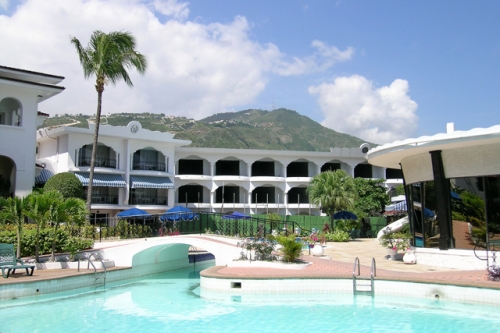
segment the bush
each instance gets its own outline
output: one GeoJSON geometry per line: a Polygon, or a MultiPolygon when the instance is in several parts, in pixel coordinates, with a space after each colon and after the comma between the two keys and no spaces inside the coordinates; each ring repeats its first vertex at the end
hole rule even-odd
{"type": "Polygon", "coordinates": [[[70,197],[79,198],[84,198],[84,192],[82,184],[74,174],[69,172],[65,172],[54,175],[45,183],[44,190],[57,190],[62,194],[65,199],[70,197]]]}
{"type": "Polygon", "coordinates": [[[331,242],[346,242],[350,240],[350,235],[348,232],[341,230],[336,230],[332,233],[329,233],[325,234],[325,237],[326,241],[331,242]]]}
{"type": "MultiPolygon", "coordinates": [[[[73,238],[70,233],[74,231],[67,227],[63,227],[58,230],[56,236],[56,252],[70,252],[68,248],[77,247],[79,251],[81,249],[91,248],[94,243],[92,239],[84,239],[80,237],[73,238]]],[[[28,223],[24,228],[21,240],[21,256],[24,257],[35,256],[36,232],[36,226],[28,223]]],[[[39,241],[39,255],[50,254],[52,249],[52,237],[53,229],[49,228],[44,228],[40,230],[39,241]]],[[[0,243],[7,243],[17,245],[17,240],[15,228],[11,225],[6,225],[0,233],[0,243]]]]}
{"type": "Polygon", "coordinates": [[[242,248],[240,259],[244,260],[253,258],[248,258],[248,253],[254,249],[255,255],[254,260],[267,261],[271,261],[276,260],[275,256],[271,253],[275,250],[274,242],[271,240],[258,241],[249,239],[245,239],[244,241],[237,244],[238,247],[242,248]],[[248,252],[244,252],[245,249],[248,252]]]}
{"type": "Polygon", "coordinates": [[[343,219],[345,220],[336,220],[335,226],[336,224],[335,230],[342,231],[344,231],[348,233],[353,229],[359,229],[360,224],[359,223],[357,220],[347,219],[343,219]]]}
{"type": "Polygon", "coordinates": [[[280,235],[276,237],[277,243],[283,246],[280,250],[283,257],[283,261],[289,263],[295,262],[301,257],[302,253],[302,243],[295,241],[297,235],[293,235],[286,236],[280,235]]]}

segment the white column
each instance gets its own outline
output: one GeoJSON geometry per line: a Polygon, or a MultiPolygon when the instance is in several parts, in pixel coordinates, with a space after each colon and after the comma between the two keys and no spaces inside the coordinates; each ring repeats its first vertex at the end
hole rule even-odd
{"type": "Polygon", "coordinates": [[[131,183],[130,182],[131,157],[130,154],[130,140],[126,139],[126,154],[124,159],[125,161],[125,166],[124,164],[125,172],[125,181],[126,185],[125,190],[125,198],[120,198],[122,199],[121,201],[119,197],[119,202],[122,202],[127,205],[129,204],[130,190],[131,183]]]}

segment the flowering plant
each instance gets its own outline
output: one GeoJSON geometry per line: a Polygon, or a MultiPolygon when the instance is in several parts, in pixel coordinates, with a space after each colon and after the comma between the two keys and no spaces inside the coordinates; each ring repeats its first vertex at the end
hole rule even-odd
{"type": "Polygon", "coordinates": [[[384,234],[380,239],[380,244],[388,249],[404,251],[410,249],[410,240],[411,236],[405,233],[396,233],[384,232],[384,234]]]}

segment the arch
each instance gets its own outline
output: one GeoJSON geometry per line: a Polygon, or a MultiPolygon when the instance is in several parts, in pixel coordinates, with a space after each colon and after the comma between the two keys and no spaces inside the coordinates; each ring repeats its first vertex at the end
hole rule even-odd
{"type": "Polygon", "coordinates": [[[307,186],[297,186],[289,189],[287,193],[287,202],[290,204],[295,204],[299,203],[300,204],[305,203],[309,203],[309,197],[307,194],[307,186]]]}
{"type": "Polygon", "coordinates": [[[180,186],[177,190],[177,203],[210,203],[210,190],[205,186],[195,183],[191,183],[180,186]]]}
{"type": "Polygon", "coordinates": [[[214,255],[217,266],[225,266],[229,262],[239,257],[240,250],[237,246],[237,240],[214,238],[207,236],[196,236],[184,235],[186,236],[165,237],[151,238],[113,247],[102,249],[104,258],[114,260],[116,266],[134,267],[138,266],[157,265],[164,265],[168,264],[172,265],[185,266],[188,262],[188,251],[190,246],[201,248],[214,255]]]}
{"type": "Polygon", "coordinates": [[[247,176],[247,163],[236,157],[232,156],[228,156],[222,159],[218,159],[215,163],[215,171],[214,176],[247,176]]]}
{"type": "Polygon", "coordinates": [[[251,177],[264,177],[268,176],[273,177],[283,177],[283,167],[282,163],[273,159],[267,157],[256,161],[252,163],[251,168],[251,177]]]}
{"type": "Polygon", "coordinates": [[[16,172],[17,168],[15,163],[9,156],[0,155],[0,197],[10,196],[14,193],[16,176],[16,172]]]}
{"type": "Polygon", "coordinates": [[[243,187],[236,184],[228,183],[223,186],[218,186],[215,191],[214,202],[217,203],[222,203],[223,199],[225,203],[243,203],[247,194],[247,190],[243,187]]]}
{"type": "Polygon", "coordinates": [[[276,191],[276,187],[270,184],[264,184],[266,185],[259,186],[254,188],[252,192],[251,199],[251,203],[273,203],[271,204],[277,203],[277,194],[281,192],[282,191],[276,191]]]}
{"type": "Polygon", "coordinates": [[[21,127],[22,123],[23,116],[22,103],[16,99],[11,97],[7,97],[0,101],[0,125],[14,126],[21,127]]]}
{"type": "Polygon", "coordinates": [[[209,161],[196,155],[192,155],[179,159],[176,163],[176,175],[206,175],[211,176],[211,166],[209,161]]]}
{"type": "MultiPolygon", "coordinates": [[[[95,167],[113,168],[116,169],[117,163],[116,156],[116,152],[113,148],[102,143],[98,142],[97,150],[96,154],[95,167]]],[[[92,143],[83,145],[79,150],[78,163],[78,167],[90,167],[93,145],[92,143]]]]}
{"type": "Polygon", "coordinates": [[[133,158],[132,166],[132,170],[145,170],[162,171],[162,172],[166,171],[166,158],[164,154],[156,149],[151,147],[146,147],[137,150],[132,154],[133,158]]]}

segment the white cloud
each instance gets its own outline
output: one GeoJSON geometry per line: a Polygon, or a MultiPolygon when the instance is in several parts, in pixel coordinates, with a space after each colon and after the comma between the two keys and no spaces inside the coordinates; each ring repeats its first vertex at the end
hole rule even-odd
{"type": "Polygon", "coordinates": [[[69,41],[71,35],[75,37],[85,46],[94,29],[106,32],[120,30],[129,31],[137,38],[137,49],[147,57],[149,66],[143,78],[132,70],[131,77],[135,87],[131,88],[121,81],[115,86],[106,86],[103,98],[103,112],[150,112],[185,116],[199,119],[218,112],[230,111],[253,102],[264,89],[271,75],[298,75],[327,69],[337,62],[349,59],[353,51],[349,48],[343,51],[319,41],[312,42],[313,54],[302,59],[281,53],[277,45],[260,43],[249,38],[250,25],[244,17],[238,16],[227,24],[217,23],[205,24],[188,20],[189,10],[187,3],[174,0],[52,0],[49,7],[46,0],[29,0],[19,3],[11,16],[0,15],[0,38],[2,45],[0,65],[37,71],[67,77],[62,83],[66,88],[63,93],[41,104],[39,110],[52,114],[59,113],[75,113],[94,114],[96,106],[96,95],[92,78],[85,82],[76,52],[69,41]]]}
{"type": "Polygon", "coordinates": [[[317,96],[318,103],[325,117],[323,125],[336,131],[350,134],[374,143],[385,143],[409,137],[416,131],[418,118],[416,115],[417,103],[410,99],[408,81],[397,79],[387,86],[376,89],[371,82],[362,76],[354,75],[353,76],[336,78],[333,83],[326,83],[309,87],[309,93],[317,96]]]}
{"type": "Polygon", "coordinates": [[[189,14],[188,3],[182,3],[175,0],[153,0],[153,6],[155,10],[164,15],[172,17],[178,19],[183,20],[187,18],[189,14]]]}
{"type": "Polygon", "coordinates": [[[283,60],[278,61],[278,66],[273,70],[277,73],[284,76],[305,74],[306,73],[317,72],[325,70],[333,66],[335,63],[343,61],[350,60],[354,53],[354,49],[350,47],[344,51],[340,51],[336,46],[329,46],[323,42],[315,40],[310,44],[316,50],[313,55],[301,59],[301,58],[294,57],[292,61],[288,60],[283,56],[283,60]]]}
{"type": "Polygon", "coordinates": [[[0,8],[4,10],[7,10],[9,6],[9,0],[0,0],[0,8]]]}

